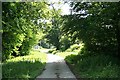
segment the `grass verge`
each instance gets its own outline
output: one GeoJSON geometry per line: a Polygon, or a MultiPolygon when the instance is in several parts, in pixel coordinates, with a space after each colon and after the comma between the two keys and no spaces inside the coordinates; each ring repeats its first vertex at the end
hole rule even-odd
{"type": "Polygon", "coordinates": [[[117,80],[120,78],[120,74],[118,73],[120,73],[120,69],[119,60],[111,56],[109,56],[101,54],[102,55],[70,55],[65,58],[66,61],[69,66],[74,74],[75,74],[77,78],[97,78],[94,80],[99,80],[100,78],[104,79],[102,78],[111,78],[111,79],[115,78],[117,80]]]}
{"type": "Polygon", "coordinates": [[[18,57],[11,59],[8,60],[2,64],[2,74],[3,78],[8,78],[12,80],[12,78],[18,79],[16,78],[22,78],[22,80],[24,79],[25,80],[30,80],[27,78],[31,78],[35,79],[39,74],[40,76],[40,74],[43,70],[45,66],[46,59],[46,55],[45,53],[41,53],[38,51],[33,50],[32,52],[31,50],[31,54],[26,56],[18,57]]]}
{"type": "Polygon", "coordinates": [[[75,52],[59,52],[54,55],[56,55],[60,56],[64,58],[72,54],[77,55],[77,53],[75,52]]]}

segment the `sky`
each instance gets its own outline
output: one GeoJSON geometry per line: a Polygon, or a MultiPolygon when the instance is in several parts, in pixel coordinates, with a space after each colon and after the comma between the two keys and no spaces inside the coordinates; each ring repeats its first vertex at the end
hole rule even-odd
{"type": "MultiPolygon", "coordinates": [[[[54,6],[53,4],[54,8],[59,9],[61,9],[62,10],[61,15],[66,15],[70,14],[70,9],[71,9],[68,3],[63,4],[65,3],[57,4],[58,2],[59,1],[61,0],[48,0],[51,2],[48,3],[50,3],[52,2],[50,1],[55,2],[54,6]]],[[[53,9],[52,6],[48,6],[52,9],[53,9]]],[[[46,20],[40,20],[43,22],[44,21],[48,21],[46,20]]],[[[39,21],[38,19],[38,23],[39,25],[39,21]]]]}
{"type": "MultiPolygon", "coordinates": [[[[52,5],[55,7],[53,8],[60,9],[62,10],[62,13],[60,14],[65,15],[70,14],[70,7],[68,3],[64,3],[63,0],[49,0],[50,4],[51,2],[56,4],[52,5]],[[59,5],[58,2],[61,2],[59,5]]],[[[52,8],[51,6],[50,8],[52,8]]]]}
{"type": "Polygon", "coordinates": [[[70,14],[70,7],[67,3],[65,4],[61,7],[62,13],[62,15],[69,14],[70,14]]]}

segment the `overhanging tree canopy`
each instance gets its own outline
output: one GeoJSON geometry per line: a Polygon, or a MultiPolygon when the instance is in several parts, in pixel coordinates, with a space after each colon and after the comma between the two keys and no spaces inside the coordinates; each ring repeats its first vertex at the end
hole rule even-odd
{"type": "Polygon", "coordinates": [[[65,18],[65,26],[63,27],[63,31],[66,33],[71,34],[74,38],[78,38],[84,42],[87,50],[89,51],[93,51],[98,53],[99,52],[103,52],[109,54],[109,53],[113,53],[119,56],[120,57],[120,24],[120,18],[119,20],[120,14],[120,9],[119,2],[114,3],[106,2],[92,2],[94,3],[86,2],[75,2],[77,3],[72,3],[74,11],[79,13],[80,14],[75,14],[67,16],[63,16],[67,18],[65,18]]]}
{"type": "Polygon", "coordinates": [[[29,52],[33,45],[36,44],[40,37],[41,33],[40,28],[41,28],[43,24],[39,24],[39,27],[37,24],[37,20],[40,19],[48,19],[50,17],[48,5],[45,4],[45,2],[35,3],[37,2],[10,2],[4,3],[3,1],[2,6],[3,10],[2,12],[2,16],[3,32],[3,38],[2,36],[3,40],[2,42],[3,52],[3,60],[8,59],[6,58],[10,58],[11,55],[16,56],[29,54],[29,52]]]}

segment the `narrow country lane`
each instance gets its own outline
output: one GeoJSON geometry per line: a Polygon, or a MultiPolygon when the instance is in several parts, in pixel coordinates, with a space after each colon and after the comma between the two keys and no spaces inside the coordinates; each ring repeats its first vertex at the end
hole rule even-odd
{"type": "Polygon", "coordinates": [[[54,79],[57,80],[77,80],[74,75],[70,70],[69,68],[62,57],[57,56],[52,54],[47,54],[48,58],[48,59],[45,69],[42,74],[38,76],[36,80],[46,80],[47,78],[47,80],[51,78],[54,80],[54,79]]]}

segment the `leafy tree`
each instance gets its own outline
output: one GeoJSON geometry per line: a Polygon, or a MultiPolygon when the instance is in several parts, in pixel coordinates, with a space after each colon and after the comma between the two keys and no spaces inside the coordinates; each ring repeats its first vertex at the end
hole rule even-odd
{"type": "Polygon", "coordinates": [[[38,3],[32,2],[10,2],[4,3],[3,1],[2,6],[3,10],[2,12],[3,16],[2,14],[3,33],[2,37],[3,39],[2,43],[3,51],[3,60],[10,58],[12,56],[16,56],[25,55],[29,54],[29,52],[33,45],[37,43],[39,39],[39,37],[41,34],[40,28],[42,27],[42,23],[39,27],[36,22],[37,22],[38,19],[42,19],[50,17],[49,16],[49,10],[48,5],[47,5],[43,2],[38,3]]]}
{"type": "Polygon", "coordinates": [[[63,27],[63,31],[68,34],[71,34],[74,38],[78,38],[84,42],[87,50],[99,53],[99,52],[101,53],[103,52],[108,54],[111,53],[120,57],[120,53],[119,55],[120,50],[119,45],[120,45],[119,38],[120,38],[119,34],[120,30],[119,23],[120,19],[119,21],[120,11],[119,2],[114,3],[106,2],[92,2],[94,3],[86,2],[75,2],[77,3],[72,3],[73,7],[73,10],[78,13],[72,15],[64,16],[65,20],[64,24],[66,25],[63,27]]]}
{"type": "Polygon", "coordinates": [[[60,43],[61,45],[60,41],[61,33],[60,27],[61,29],[62,19],[60,14],[61,10],[59,9],[60,10],[56,10],[52,5],[53,9],[52,8],[51,12],[52,15],[50,20],[51,22],[51,26],[49,27],[48,25],[48,27],[46,31],[47,31],[46,34],[45,38],[47,38],[47,42],[48,42],[55,46],[58,51],[60,48],[60,43]]]}

